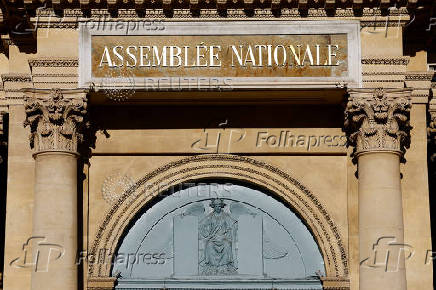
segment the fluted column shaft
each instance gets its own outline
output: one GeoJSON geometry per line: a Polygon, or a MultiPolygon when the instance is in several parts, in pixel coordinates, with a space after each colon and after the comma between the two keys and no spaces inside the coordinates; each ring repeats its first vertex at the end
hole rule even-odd
{"type": "Polygon", "coordinates": [[[409,121],[410,99],[406,90],[358,89],[360,90],[350,90],[350,96],[345,116],[345,127],[348,132],[349,144],[354,146],[353,158],[358,165],[359,223],[359,253],[360,259],[359,290],[381,290],[390,289],[403,290],[407,289],[405,266],[405,254],[403,215],[400,169],[400,164],[405,150],[409,145],[409,134],[410,130],[409,121]]]}
{"type": "Polygon", "coordinates": [[[40,237],[40,242],[32,247],[33,259],[36,263],[31,278],[31,290],[56,289],[78,290],[78,267],[75,262],[78,249],[78,219],[77,170],[78,144],[82,139],[81,129],[82,131],[86,109],[86,98],[64,98],[62,90],[53,90],[47,96],[29,97],[25,99],[26,118],[25,126],[30,126],[31,131],[30,142],[35,151],[34,155],[35,163],[35,182],[33,220],[33,237],[40,237]]]}

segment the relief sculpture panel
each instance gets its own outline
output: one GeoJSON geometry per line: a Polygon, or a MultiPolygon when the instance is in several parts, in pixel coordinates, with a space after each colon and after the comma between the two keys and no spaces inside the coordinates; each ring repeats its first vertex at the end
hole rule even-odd
{"type": "Polygon", "coordinates": [[[113,275],[119,277],[117,289],[125,289],[138,284],[147,289],[163,286],[170,289],[184,287],[192,289],[202,289],[211,283],[220,289],[241,289],[251,287],[270,289],[272,281],[277,289],[313,289],[321,289],[319,277],[325,273],[323,260],[315,241],[306,227],[294,213],[277,200],[257,190],[234,184],[219,184],[218,190],[214,189],[214,196],[203,195],[201,187],[207,189],[210,185],[196,186],[176,192],[166,197],[144,213],[134,224],[122,242],[115,259],[113,275]]]}
{"type": "Polygon", "coordinates": [[[212,212],[207,215],[204,219],[200,221],[199,230],[199,239],[201,247],[199,266],[201,275],[226,275],[237,274],[237,269],[236,265],[237,261],[236,247],[237,227],[237,221],[230,216],[231,215],[223,210],[227,206],[222,199],[212,199],[209,205],[212,209],[212,212]]]}

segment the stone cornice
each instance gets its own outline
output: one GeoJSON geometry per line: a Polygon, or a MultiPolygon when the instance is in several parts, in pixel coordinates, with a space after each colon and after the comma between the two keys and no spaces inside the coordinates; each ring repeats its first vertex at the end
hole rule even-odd
{"type": "MultiPolygon", "coordinates": [[[[278,15],[280,19],[287,20],[300,19],[305,18],[313,20],[327,20],[331,19],[331,13],[327,10],[323,8],[308,8],[303,14],[301,9],[288,7],[280,7],[280,11],[279,16],[272,7],[263,6],[258,8],[253,1],[249,14],[244,6],[237,8],[234,4],[230,7],[224,7],[225,11],[224,17],[220,9],[205,7],[194,13],[192,9],[188,7],[184,8],[176,7],[171,8],[171,17],[169,17],[164,7],[160,7],[151,9],[144,10],[140,17],[136,9],[118,9],[115,16],[111,14],[111,10],[105,9],[92,9],[89,14],[85,15],[81,9],[64,9],[62,17],[58,16],[53,9],[44,9],[36,10],[36,16],[29,18],[34,27],[45,28],[76,29],[79,22],[95,21],[109,23],[109,22],[128,21],[143,22],[152,21],[157,19],[161,21],[166,18],[179,21],[188,20],[199,20],[206,19],[211,20],[236,19],[240,20],[244,19],[251,20],[256,18],[277,20],[278,15]]],[[[334,10],[334,14],[335,18],[347,20],[359,20],[362,27],[395,27],[402,26],[410,22],[410,17],[409,12],[405,7],[390,9],[384,15],[379,8],[364,8],[361,13],[357,13],[351,8],[338,8],[334,10]]],[[[235,4],[243,3],[239,1],[235,4]]]]}
{"type": "MultiPolygon", "coordinates": [[[[382,9],[386,9],[390,7],[401,6],[411,8],[415,8],[419,0],[413,0],[377,1],[376,3],[359,0],[344,1],[342,0],[327,0],[320,2],[316,1],[298,0],[293,1],[289,1],[287,5],[301,9],[306,9],[314,7],[322,7],[326,9],[333,9],[337,7],[348,7],[356,9],[360,9],[366,7],[376,6],[382,9]]],[[[129,5],[126,3],[109,0],[106,1],[84,0],[75,1],[65,5],[58,0],[54,0],[48,3],[44,0],[30,1],[6,0],[6,6],[26,7],[28,9],[35,9],[44,6],[59,9],[82,5],[83,9],[97,7],[106,7],[109,9],[122,9],[129,5]]],[[[134,0],[133,3],[138,9],[145,8],[152,4],[141,0],[134,0]]],[[[170,0],[162,0],[155,4],[167,5],[172,6],[177,4],[170,0]]],[[[224,6],[231,5],[231,3],[225,0],[217,0],[216,3],[224,6]]],[[[203,4],[202,1],[195,0],[191,0],[187,3],[191,5],[203,4]]],[[[281,4],[282,1],[278,0],[272,0],[271,4],[281,4]]],[[[244,0],[243,4],[253,4],[254,1],[244,0]]]]}
{"type": "Polygon", "coordinates": [[[434,71],[425,71],[423,72],[407,72],[406,75],[406,81],[424,81],[431,82],[432,79],[435,73],[434,71]]]}
{"type": "Polygon", "coordinates": [[[334,277],[320,277],[320,279],[322,283],[323,289],[330,290],[349,290],[350,288],[350,281],[348,278],[334,277]]]}
{"type": "Polygon", "coordinates": [[[3,74],[1,75],[1,79],[3,84],[6,82],[31,82],[32,80],[32,76],[29,74],[11,73],[7,74],[3,74]]]}
{"type": "Polygon", "coordinates": [[[30,126],[30,145],[32,149],[35,149],[35,153],[40,153],[50,151],[78,154],[78,146],[83,140],[83,130],[87,126],[85,118],[87,111],[87,104],[86,93],[82,90],[67,90],[55,89],[49,90],[23,89],[22,91],[26,94],[24,100],[26,119],[23,126],[30,126]]]}
{"type": "Polygon", "coordinates": [[[399,56],[395,57],[389,56],[362,56],[361,63],[364,65],[390,65],[407,66],[410,60],[410,56],[399,56]]]}
{"type": "Polygon", "coordinates": [[[117,279],[113,277],[91,277],[87,280],[88,284],[87,290],[110,290],[114,289],[115,285],[117,279]]]}
{"type": "Polygon", "coordinates": [[[412,99],[413,103],[418,103],[427,104],[430,96],[431,90],[431,81],[434,75],[434,71],[408,71],[405,75],[405,83],[407,88],[413,88],[412,99]]]}
{"type": "Polygon", "coordinates": [[[59,58],[53,57],[39,57],[41,58],[37,58],[29,59],[28,62],[31,69],[34,67],[78,67],[78,58],[58,57],[59,58]]]}
{"type": "MultiPolygon", "coordinates": [[[[78,8],[74,9],[65,8],[63,12],[62,16],[68,20],[84,21],[99,20],[111,21],[135,19],[138,20],[138,13],[137,9],[119,9],[117,12],[116,18],[112,17],[110,10],[102,8],[100,9],[93,9],[85,16],[82,9],[78,8]]],[[[392,8],[387,11],[383,12],[378,8],[366,8],[362,9],[361,13],[356,13],[356,11],[350,7],[339,7],[335,9],[334,17],[353,17],[366,20],[372,20],[376,17],[378,17],[378,21],[385,22],[385,17],[395,17],[391,19],[398,22],[398,18],[402,17],[402,20],[407,21],[409,14],[408,9],[404,7],[396,8],[392,8]]],[[[308,7],[306,17],[331,17],[331,15],[322,7],[308,7]]],[[[42,9],[36,10],[35,18],[44,19],[44,17],[59,17],[52,8],[42,9]]],[[[296,17],[301,16],[301,8],[288,6],[282,8],[281,15],[292,15],[296,17]]],[[[154,8],[144,12],[144,16],[147,17],[161,14],[160,10],[164,10],[162,8],[158,8],[154,8]]],[[[262,11],[270,11],[268,6],[263,5],[262,7],[253,6],[252,8],[260,13],[262,11]]],[[[215,11],[217,10],[210,7],[205,7],[200,10],[206,14],[211,14],[211,11],[215,11]]],[[[187,14],[190,7],[182,8],[180,5],[179,8],[174,8],[174,11],[186,11],[187,14]]],[[[228,10],[232,11],[239,10],[234,4],[232,7],[227,7],[228,10]]],[[[56,21],[56,19],[52,19],[52,21],[56,21]]]]}
{"type": "Polygon", "coordinates": [[[378,5],[359,0],[350,1],[336,0],[313,1],[301,0],[286,1],[282,0],[267,0],[263,1],[245,0],[236,1],[218,0],[207,1],[199,0],[180,1],[164,0],[151,1],[133,0],[140,3],[109,1],[95,1],[81,0],[62,4],[58,1],[47,2],[42,0],[30,1],[6,0],[5,13],[0,25],[4,25],[4,31],[8,31],[19,37],[14,37],[14,43],[24,36],[32,36],[33,28],[55,28],[76,29],[79,21],[97,20],[101,21],[102,17],[108,16],[105,21],[136,19],[140,20],[156,18],[170,18],[174,20],[207,18],[228,19],[279,18],[283,19],[308,18],[327,18],[357,19],[361,21],[362,26],[381,27],[404,25],[409,22],[412,8],[416,5],[412,0],[406,1],[380,1],[378,5]],[[24,31],[16,31],[16,27],[20,27],[24,31]]]}
{"type": "Polygon", "coordinates": [[[21,93],[19,97],[13,94],[17,93],[22,87],[29,87],[33,86],[32,80],[32,74],[18,73],[8,73],[1,75],[1,89],[4,93],[4,98],[0,99],[1,104],[5,104],[9,105],[11,103],[11,99],[18,99],[16,98],[22,99],[21,93]]]}
{"type": "Polygon", "coordinates": [[[353,156],[354,162],[359,154],[367,152],[395,152],[403,156],[410,143],[410,125],[411,89],[383,89],[349,89],[350,96],[346,106],[344,127],[348,138],[348,144],[354,147],[353,156]]]}

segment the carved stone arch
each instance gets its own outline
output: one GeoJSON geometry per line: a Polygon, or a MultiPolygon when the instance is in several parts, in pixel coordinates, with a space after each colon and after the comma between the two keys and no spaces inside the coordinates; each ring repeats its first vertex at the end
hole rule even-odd
{"type": "Polygon", "coordinates": [[[109,278],[111,274],[112,254],[116,252],[118,244],[131,223],[137,218],[137,214],[163,192],[174,186],[196,180],[217,178],[234,179],[266,189],[294,210],[297,215],[301,218],[313,235],[323,255],[328,281],[347,281],[349,272],[347,253],[339,231],[335,223],[315,195],[298,181],[285,172],[274,166],[252,158],[225,154],[209,154],[190,157],[171,162],[151,172],[138,181],[122,195],[106,214],[100,225],[89,253],[90,258],[89,269],[89,279],[109,278]]]}

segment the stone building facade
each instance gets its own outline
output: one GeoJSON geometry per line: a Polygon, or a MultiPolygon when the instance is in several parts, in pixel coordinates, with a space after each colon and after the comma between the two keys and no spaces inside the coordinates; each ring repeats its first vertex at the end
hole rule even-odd
{"type": "Polygon", "coordinates": [[[2,242],[2,284],[4,289],[348,289],[433,289],[432,211],[434,183],[436,58],[436,2],[429,0],[397,0],[181,1],[36,1],[6,0],[1,3],[0,103],[1,119],[0,154],[2,242]]]}

